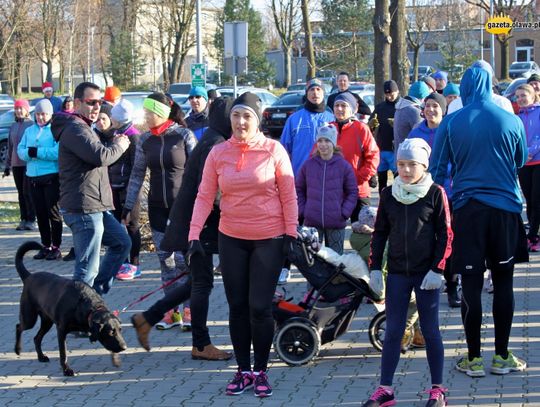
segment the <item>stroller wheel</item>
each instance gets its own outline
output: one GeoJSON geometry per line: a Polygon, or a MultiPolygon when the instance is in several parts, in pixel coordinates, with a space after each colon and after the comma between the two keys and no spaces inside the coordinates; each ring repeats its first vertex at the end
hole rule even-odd
{"type": "Polygon", "coordinates": [[[382,351],[385,334],[386,326],[386,316],[384,311],[381,311],[374,316],[369,326],[368,333],[370,342],[377,351],[382,351]]]}
{"type": "Polygon", "coordinates": [[[320,336],[313,326],[307,323],[303,323],[299,321],[295,321],[283,325],[275,337],[274,342],[274,347],[280,358],[289,365],[296,366],[305,364],[318,355],[320,347],[320,336]]]}

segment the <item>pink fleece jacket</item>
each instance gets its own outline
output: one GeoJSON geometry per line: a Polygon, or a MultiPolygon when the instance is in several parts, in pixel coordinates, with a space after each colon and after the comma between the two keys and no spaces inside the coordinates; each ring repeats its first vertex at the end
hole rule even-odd
{"type": "Polygon", "coordinates": [[[220,204],[221,215],[219,229],[224,235],[247,240],[262,240],[286,234],[295,237],[298,213],[297,199],[292,168],[287,152],[279,142],[265,137],[261,132],[245,143],[232,137],[227,141],[213,147],[206,160],[201,181],[192,216],[188,240],[197,240],[208,216],[212,210],[218,191],[221,193],[220,204]]]}

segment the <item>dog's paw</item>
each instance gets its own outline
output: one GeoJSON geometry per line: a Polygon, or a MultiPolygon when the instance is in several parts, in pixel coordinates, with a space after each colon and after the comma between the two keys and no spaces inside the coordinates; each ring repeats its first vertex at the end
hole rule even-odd
{"type": "Polygon", "coordinates": [[[64,376],[74,376],[75,374],[73,370],[70,368],[68,367],[64,369],[64,376]]]}
{"type": "Polygon", "coordinates": [[[121,366],[121,362],[120,355],[119,355],[116,353],[111,353],[111,357],[113,366],[115,367],[119,367],[121,366]]]}
{"type": "Polygon", "coordinates": [[[49,358],[45,355],[40,355],[42,356],[38,356],[38,358],[39,362],[40,362],[44,363],[49,362],[49,358]]]}
{"type": "Polygon", "coordinates": [[[21,347],[19,346],[15,346],[14,351],[16,354],[20,356],[21,351],[21,347]]]}

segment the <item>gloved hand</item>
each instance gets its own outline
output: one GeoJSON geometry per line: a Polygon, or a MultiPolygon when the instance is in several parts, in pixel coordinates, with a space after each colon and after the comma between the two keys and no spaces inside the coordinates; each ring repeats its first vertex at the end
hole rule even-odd
{"type": "Polygon", "coordinates": [[[120,146],[124,152],[129,148],[130,142],[129,138],[127,136],[123,135],[116,135],[114,139],[114,143],[120,146]]]}
{"type": "Polygon", "coordinates": [[[131,210],[124,207],[122,210],[121,217],[121,223],[125,225],[129,224],[131,215],[130,216],[131,210]]]}
{"type": "Polygon", "coordinates": [[[28,156],[32,158],[37,158],[37,147],[28,147],[28,156]]]}
{"type": "Polygon", "coordinates": [[[375,113],[373,118],[368,121],[368,125],[371,130],[373,130],[378,127],[380,126],[380,124],[377,117],[377,113],[375,113]]]}
{"type": "Polygon", "coordinates": [[[389,125],[392,127],[394,127],[394,118],[388,118],[387,120],[389,125]]]}
{"type": "Polygon", "coordinates": [[[423,280],[421,285],[420,288],[426,290],[437,290],[441,288],[443,282],[443,278],[442,274],[434,272],[435,271],[430,270],[426,275],[423,280]]]}
{"type": "Polygon", "coordinates": [[[185,257],[186,264],[189,266],[191,261],[192,256],[197,255],[203,255],[204,257],[205,253],[204,250],[199,240],[191,240],[189,243],[189,247],[185,257]]]}
{"type": "Polygon", "coordinates": [[[368,185],[372,188],[376,188],[378,186],[378,182],[377,175],[373,175],[368,181],[368,185]]]}
{"type": "Polygon", "coordinates": [[[3,177],[10,176],[11,172],[10,173],[10,168],[6,167],[4,170],[3,175],[3,177]]]}
{"type": "Polygon", "coordinates": [[[370,278],[369,285],[371,289],[376,295],[380,297],[383,295],[384,285],[384,281],[383,274],[381,270],[372,270],[370,274],[370,278]]]}
{"type": "Polygon", "coordinates": [[[284,235],[283,238],[283,254],[285,258],[288,258],[289,254],[294,251],[294,244],[296,240],[294,237],[288,235],[284,235]]]}

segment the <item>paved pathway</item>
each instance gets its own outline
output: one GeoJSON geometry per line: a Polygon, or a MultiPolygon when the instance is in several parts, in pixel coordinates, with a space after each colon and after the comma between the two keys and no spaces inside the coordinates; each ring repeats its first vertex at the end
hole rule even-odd
{"type": "MultiPolygon", "coordinates": [[[[4,329],[0,330],[0,406],[175,406],[226,406],[230,405],[301,406],[357,406],[367,398],[378,382],[381,355],[371,347],[367,334],[368,323],[376,311],[372,305],[362,305],[349,331],[333,343],[323,346],[318,359],[305,366],[292,368],[279,361],[272,351],[270,376],[275,395],[265,400],[258,400],[250,393],[235,397],[223,397],[223,389],[235,370],[234,362],[211,362],[195,361],[190,358],[191,336],[176,329],[168,331],[153,331],[151,335],[152,351],[148,353],[139,347],[128,317],[133,313],[146,308],[161,295],[155,295],[122,315],[125,337],[130,347],[122,356],[122,365],[119,369],[112,366],[108,352],[85,339],[67,339],[71,367],[78,373],[74,378],[64,378],[59,365],[55,330],[51,330],[44,340],[43,348],[51,359],[49,364],[38,363],[31,340],[38,328],[23,333],[23,353],[19,358],[13,351],[19,299],[22,284],[14,269],[13,259],[16,248],[27,239],[39,240],[37,232],[14,232],[14,225],[0,224],[0,315],[4,329]]],[[[528,361],[530,367],[522,373],[473,379],[454,370],[453,365],[458,356],[465,352],[464,335],[459,312],[448,308],[445,295],[441,295],[440,319],[445,348],[445,383],[450,389],[449,397],[451,406],[540,406],[540,274],[539,255],[533,255],[531,264],[518,266],[515,274],[516,314],[510,344],[512,350],[528,361]]],[[[398,406],[424,406],[426,395],[421,392],[429,386],[429,374],[424,350],[408,352],[400,362],[395,380],[398,406]]],[[[105,298],[111,309],[119,309],[160,285],[158,262],[154,253],[144,253],[142,257],[143,277],[132,282],[117,282],[105,298]]],[[[227,308],[221,279],[217,278],[211,300],[209,324],[214,343],[231,351],[227,322],[227,308]]],[[[59,261],[51,262],[27,260],[30,270],[47,270],[70,278],[73,263],[59,261]]],[[[494,350],[492,317],[487,312],[483,326],[485,359],[490,360],[494,350]]],[[[298,301],[306,283],[296,271],[287,287],[298,301]]],[[[484,310],[490,311],[492,296],[486,293],[483,297],[484,310]]],[[[64,248],[70,247],[71,238],[66,228],[64,248]]]]}

